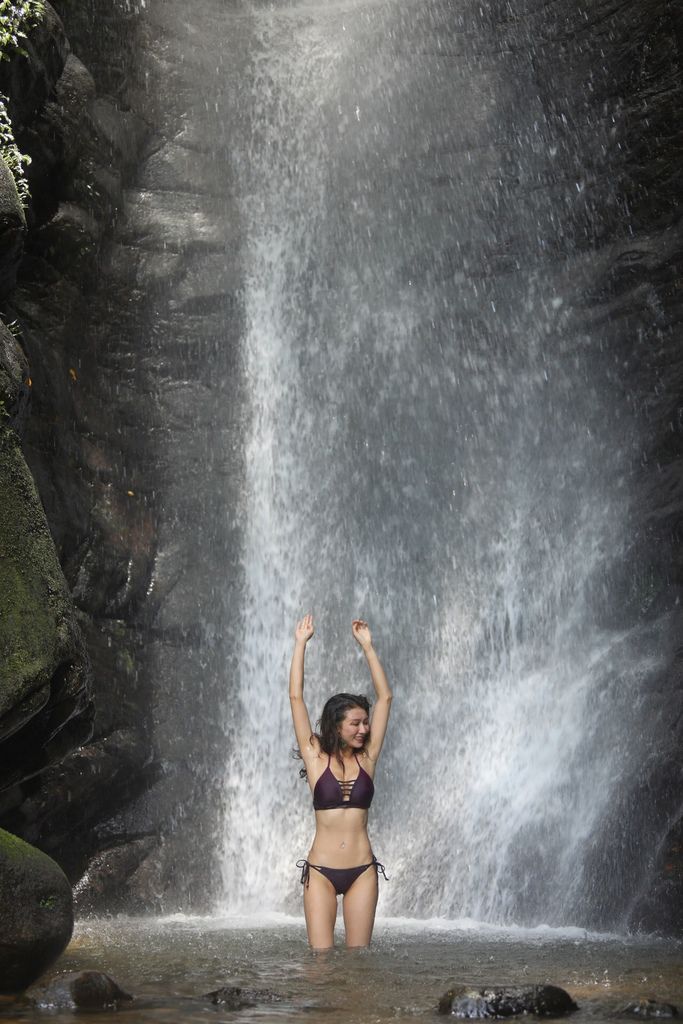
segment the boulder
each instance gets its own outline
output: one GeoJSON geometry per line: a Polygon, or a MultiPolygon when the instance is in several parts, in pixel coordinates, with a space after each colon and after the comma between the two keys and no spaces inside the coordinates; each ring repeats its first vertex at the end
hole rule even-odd
{"type": "Polygon", "coordinates": [[[0,158],[0,296],[4,297],[13,289],[16,283],[18,266],[22,256],[26,222],[23,206],[17,190],[13,174],[4,159],[0,158]]]}
{"type": "Polygon", "coordinates": [[[127,893],[126,883],[152,851],[158,846],[158,838],[150,836],[131,840],[105,850],[99,851],[90,861],[84,874],[74,887],[74,897],[78,913],[111,912],[122,909],[127,893]]]}
{"type": "Polygon", "coordinates": [[[20,433],[23,429],[28,412],[30,393],[29,365],[19,341],[4,323],[0,322],[0,420],[20,433]]]}
{"type": "Polygon", "coordinates": [[[577,1010],[577,1006],[566,991],[556,986],[548,985],[533,985],[521,987],[488,987],[479,989],[457,986],[446,992],[439,1001],[438,1012],[445,1015],[451,1015],[461,1018],[476,1019],[531,1014],[541,1016],[561,1016],[577,1010]]]}
{"type": "Polygon", "coordinates": [[[70,940],[73,928],[73,913],[71,888],[61,868],[47,855],[7,832],[0,830],[0,918],[2,925],[0,936],[0,992],[18,992],[26,988],[59,956],[70,940]]]}
{"type": "Polygon", "coordinates": [[[108,975],[99,971],[83,971],[66,973],[56,976],[45,985],[31,994],[34,1003],[42,1009],[85,1009],[89,1010],[116,1009],[120,1004],[132,1001],[133,997],[121,989],[117,982],[108,975]]]}

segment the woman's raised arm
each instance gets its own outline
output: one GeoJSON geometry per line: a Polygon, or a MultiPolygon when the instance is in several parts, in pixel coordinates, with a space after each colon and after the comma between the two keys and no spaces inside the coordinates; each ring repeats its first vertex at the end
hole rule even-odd
{"type": "Polygon", "coordinates": [[[312,614],[307,614],[297,623],[295,631],[295,645],[290,669],[289,682],[289,695],[296,738],[299,750],[303,758],[317,754],[317,750],[312,743],[312,737],[313,733],[308,712],[303,697],[305,648],[314,633],[312,614]]]}
{"type": "Polygon", "coordinates": [[[352,624],[352,631],[354,637],[362,649],[369,667],[376,698],[371,719],[370,739],[366,747],[366,752],[372,761],[376,762],[380,754],[387,728],[393,696],[384,670],[377,654],[373,647],[371,634],[367,623],[362,620],[354,620],[352,624]]]}

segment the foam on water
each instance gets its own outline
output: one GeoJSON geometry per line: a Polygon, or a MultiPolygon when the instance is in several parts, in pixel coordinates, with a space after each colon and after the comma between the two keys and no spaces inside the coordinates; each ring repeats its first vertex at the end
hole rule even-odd
{"type": "MultiPolygon", "coordinates": [[[[546,925],[539,925],[532,928],[512,925],[501,926],[466,918],[453,920],[435,917],[426,919],[379,916],[376,920],[376,932],[379,936],[384,931],[426,936],[441,933],[463,933],[490,938],[495,937],[512,941],[536,940],[619,941],[626,942],[633,938],[616,933],[596,932],[578,928],[557,928],[546,925]]],[[[104,919],[100,922],[92,918],[77,922],[75,933],[90,931],[105,924],[126,929],[138,926],[146,930],[160,930],[175,926],[208,932],[226,930],[265,930],[296,927],[304,929],[305,923],[302,915],[292,915],[276,911],[262,911],[241,915],[198,915],[179,913],[157,917],[142,918],[125,915],[104,919]]],[[[341,914],[337,922],[338,931],[342,929],[341,914]]],[[[639,941],[648,937],[638,936],[639,941]]]]}

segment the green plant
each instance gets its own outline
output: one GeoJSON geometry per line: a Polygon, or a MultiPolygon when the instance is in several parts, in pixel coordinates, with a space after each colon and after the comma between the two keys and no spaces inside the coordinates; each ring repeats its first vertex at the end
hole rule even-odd
{"type": "Polygon", "coordinates": [[[0,0],[0,59],[8,59],[14,52],[22,50],[20,40],[26,37],[26,33],[39,20],[43,13],[44,7],[42,0],[0,0]]]}
{"type": "MultiPolygon", "coordinates": [[[[24,53],[20,40],[26,38],[28,31],[38,22],[44,11],[43,0],[0,0],[0,60],[8,60],[16,53],[24,53]]],[[[30,157],[26,154],[21,153],[17,147],[11,122],[8,112],[8,98],[0,93],[0,155],[12,173],[22,205],[26,205],[29,198],[29,191],[24,169],[30,162],[30,157]]]]}
{"type": "Polygon", "coordinates": [[[7,108],[8,101],[6,96],[0,93],[0,155],[12,173],[19,197],[22,205],[26,207],[29,197],[29,190],[27,181],[25,176],[24,169],[31,161],[30,155],[21,153],[17,146],[7,108]]]}

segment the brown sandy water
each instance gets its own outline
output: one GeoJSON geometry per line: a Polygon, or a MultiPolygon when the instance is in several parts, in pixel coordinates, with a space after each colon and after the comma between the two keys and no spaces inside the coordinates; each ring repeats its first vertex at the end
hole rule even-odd
{"type": "MultiPolygon", "coordinates": [[[[447,927],[438,922],[378,921],[374,944],[369,950],[349,951],[340,946],[328,954],[314,954],[307,948],[303,924],[294,919],[233,920],[198,918],[92,920],[78,924],[72,943],[47,977],[63,971],[94,969],[108,972],[136,999],[115,1014],[120,1024],[175,1024],[182,1021],[228,1022],[269,1021],[285,1024],[307,1018],[337,1024],[384,1024],[391,1021],[437,1022],[436,1005],[441,994],[453,983],[486,984],[551,983],[567,988],[581,1007],[572,1019],[575,1024],[612,1021],[619,1007],[630,1001],[651,997],[683,1007],[683,946],[677,942],[645,937],[596,936],[577,930],[504,931],[469,927],[447,927]],[[203,994],[224,985],[269,989],[282,998],[277,1002],[231,1012],[202,999],[203,994]]],[[[72,1019],[72,1013],[21,1000],[0,1001],[0,1023],[72,1019]]],[[[102,1022],[102,1013],[78,1012],[79,1022],[102,1022]]]]}

